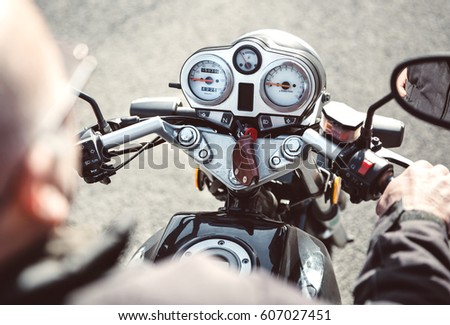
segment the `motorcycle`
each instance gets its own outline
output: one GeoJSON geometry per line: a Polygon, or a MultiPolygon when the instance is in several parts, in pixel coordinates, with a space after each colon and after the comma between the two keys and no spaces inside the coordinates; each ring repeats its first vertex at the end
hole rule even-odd
{"type": "Polygon", "coordinates": [[[105,120],[96,101],[85,93],[79,92],[79,96],[91,105],[97,118],[97,124],[81,132],[78,141],[82,154],[82,168],[79,175],[88,183],[109,183],[113,175],[141,153],[165,142],[185,152],[196,163],[196,183],[199,190],[207,189],[216,198],[225,204],[219,211],[181,213],[175,214],[165,227],[149,238],[133,255],[132,262],[147,260],[155,263],[164,259],[187,259],[196,254],[212,256],[242,274],[248,274],[257,268],[263,268],[274,276],[296,284],[305,295],[338,304],[341,300],[330,256],[333,246],[343,247],[351,241],[343,226],[342,217],[348,195],[352,203],[377,199],[394,176],[394,164],[404,167],[411,165],[410,160],[388,149],[401,146],[405,125],[399,120],[375,115],[375,111],[393,98],[414,115],[447,127],[443,121],[413,110],[397,90],[397,77],[408,64],[449,59],[445,56],[429,57],[403,63],[394,70],[391,82],[392,92],[368,108],[366,115],[342,103],[332,101],[326,90],[325,70],[318,55],[310,45],[296,36],[277,30],[259,30],[243,35],[230,45],[202,48],[188,58],[181,69],[180,83],[169,83],[170,88],[181,89],[191,107],[183,107],[179,98],[140,98],[131,103],[130,116],[105,120]],[[130,143],[150,134],[156,134],[157,138],[145,143],[130,143]],[[114,164],[118,157],[127,157],[124,161],[114,164]]]}

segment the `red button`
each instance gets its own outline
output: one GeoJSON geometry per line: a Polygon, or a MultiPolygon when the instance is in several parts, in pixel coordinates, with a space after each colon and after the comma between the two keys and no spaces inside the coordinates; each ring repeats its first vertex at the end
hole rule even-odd
{"type": "Polygon", "coordinates": [[[254,128],[247,128],[244,133],[244,135],[246,135],[250,134],[250,135],[253,139],[255,142],[258,136],[258,131],[254,128]]]}
{"type": "Polygon", "coordinates": [[[370,160],[365,159],[362,163],[358,171],[359,174],[363,176],[367,175],[366,174],[373,166],[374,165],[373,162],[369,161],[370,160]]]}

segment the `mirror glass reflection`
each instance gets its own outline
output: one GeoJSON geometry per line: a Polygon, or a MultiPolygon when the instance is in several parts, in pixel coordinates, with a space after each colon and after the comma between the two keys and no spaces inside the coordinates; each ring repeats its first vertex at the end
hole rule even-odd
{"type": "Polygon", "coordinates": [[[403,101],[408,105],[410,109],[423,114],[436,121],[441,121],[450,122],[450,60],[439,59],[434,61],[412,64],[403,69],[398,76],[396,85],[398,93],[403,101]]]}

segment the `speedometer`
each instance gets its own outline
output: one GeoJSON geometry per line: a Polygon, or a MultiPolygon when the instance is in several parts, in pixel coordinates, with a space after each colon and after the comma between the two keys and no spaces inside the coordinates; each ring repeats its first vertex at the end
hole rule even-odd
{"type": "Polygon", "coordinates": [[[227,64],[220,58],[214,56],[210,56],[194,64],[190,70],[188,76],[188,83],[190,90],[200,103],[211,105],[215,105],[220,103],[227,98],[231,91],[233,85],[231,72],[227,64]]]}
{"type": "Polygon", "coordinates": [[[302,66],[292,61],[283,61],[281,62],[277,62],[270,66],[268,71],[262,81],[261,94],[265,102],[277,111],[286,112],[291,112],[298,109],[310,100],[310,96],[313,85],[308,73],[302,66]]]}

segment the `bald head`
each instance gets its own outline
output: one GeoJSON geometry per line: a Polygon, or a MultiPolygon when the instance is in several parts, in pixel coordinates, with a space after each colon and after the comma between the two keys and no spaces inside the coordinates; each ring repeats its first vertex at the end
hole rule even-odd
{"type": "Polygon", "coordinates": [[[29,142],[35,127],[47,113],[51,109],[55,109],[54,103],[67,82],[60,53],[56,44],[45,22],[37,8],[31,1],[23,0],[0,0],[0,157],[0,165],[2,169],[0,173],[0,195],[4,192],[5,182],[13,167],[17,163],[29,142]]]}

